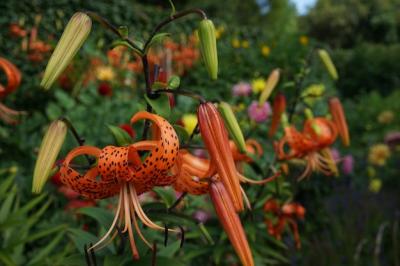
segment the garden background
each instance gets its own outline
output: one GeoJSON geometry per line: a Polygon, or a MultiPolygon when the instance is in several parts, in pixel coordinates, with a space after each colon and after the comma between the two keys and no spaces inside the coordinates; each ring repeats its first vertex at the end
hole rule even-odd
{"type": "MultiPolygon", "coordinates": [[[[216,26],[219,66],[219,80],[211,81],[201,60],[195,38],[196,21],[185,18],[167,27],[171,37],[154,49],[155,59],[165,48],[177,46],[180,54],[172,59],[171,71],[180,77],[180,86],[214,100],[223,100],[230,103],[246,136],[259,140],[265,150],[259,164],[266,166],[273,160],[273,140],[266,135],[271,121],[258,123],[249,118],[248,108],[272,70],[280,68],[281,78],[275,91],[283,91],[289,103],[296,97],[296,82],[300,76],[306,75],[301,84],[301,92],[314,92],[318,97],[304,97],[305,104],[312,107],[315,115],[325,114],[327,109],[326,98],[338,95],[344,106],[351,137],[351,146],[334,145],[340,172],[338,177],[315,174],[298,183],[294,178],[302,173],[298,166],[291,168],[289,178],[281,183],[282,196],[302,204],[306,210],[305,218],[298,221],[302,247],[298,250],[289,229],[280,242],[268,234],[263,218],[262,206],[275,190],[274,184],[267,184],[261,194],[257,188],[249,188],[249,197],[254,206],[253,214],[244,214],[243,223],[258,265],[400,265],[399,203],[400,131],[400,0],[320,0],[303,15],[298,15],[294,5],[286,0],[244,1],[186,1],[175,2],[177,10],[201,7],[216,26]],[[338,71],[338,81],[332,79],[314,50],[321,48],[327,50],[338,71]],[[238,84],[252,88],[245,98],[238,91],[238,84]]],[[[85,265],[83,244],[94,243],[110,223],[112,216],[109,205],[114,201],[88,201],[65,192],[55,178],[46,185],[45,192],[38,196],[31,194],[33,170],[41,140],[49,123],[61,116],[67,117],[89,144],[103,147],[114,142],[107,125],[124,125],[135,112],[144,108],[146,102],[138,96],[143,90],[143,77],[136,72],[139,67],[133,55],[126,52],[110,52],[113,37],[95,22],[88,39],[67,70],[50,90],[42,90],[40,83],[47,62],[67,22],[76,11],[85,10],[96,11],[115,25],[128,25],[130,36],[137,38],[146,37],[154,26],[171,13],[169,1],[142,1],[124,0],[108,1],[57,1],[22,0],[0,2],[0,57],[6,58],[18,67],[22,74],[22,82],[15,92],[2,99],[4,105],[24,112],[16,125],[4,119],[0,124],[0,265],[85,265]],[[32,40],[43,44],[38,48],[31,44],[32,40]]],[[[159,244],[157,265],[238,265],[237,260],[210,207],[204,207],[204,198],[187,197],[181,204],[179,214],[164,214],[171,226],[179,224],[185,227],[185,244],[180,248],[180,238],[170,234],[167,246],[159,244]]],[[[180,96],[175,98],[169,120],[192,131],[196,103],[180,96]]],[[[118,253],[118,242],[95,254],[100,265],[131,265],[132,259],[129,252],[118,253]]],[[[144,211],[172,205],[175,198],[173,191],[158,189],[144,200],[144,211]]],[[[142,257],[135,265],[149,265],[152,255],[144,245],[138,244],[142,257]]],[[[69,134],[61,152],[65,155],[76,143],[69,134]]],[[[164,233],[146,232],[149,237],[163,243],[164,233]]],[[[294,122],[302,122],[301,107],[294,122]]],[[[140,135],[141,128],[133,128],[132,135],[140,135]]],[[[6,83],[6,78],[0,73],[0,84],[6,83]]],[[[156,210],[151,216],[160,219],[156,210]]]]}

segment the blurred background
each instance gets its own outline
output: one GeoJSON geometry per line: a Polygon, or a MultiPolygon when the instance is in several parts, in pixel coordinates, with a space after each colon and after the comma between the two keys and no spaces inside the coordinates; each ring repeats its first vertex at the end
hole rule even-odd
{"type": "MultiPolygon", "coordinates": [[[[338,95],[345,108],[351,139],[351,147],[334,146],[341,173],[339,177],[329,177],[315,174],[303,182],[291,182],[290,197],[306,207],[306,217],[298,223],[303,248],[296,250],[291,234],[285,234],[281,243],[268,236],[262,220],[245,220],[251,243],[257,243],[255,230],[261,230],[266,234],[265,249],[258,252],[257,265],[400,265],[400,180],[400,0],[260,0],[202,1],[182,0],[175,3],[177,11],[196,7],[204,9],[216,27],[220,71],[218,80],[214,82],[209,79],[201,60],[195,38],[196,20],[185,18],[167,27],[172,37],[151,53],[154,65],[169,62],[165,75],[180,75],[182,88],[198,92],[210,99],[223,99],[232,105],[247,136],[265,141],[263,163],[268,165],[273,154],[272,142],[265,137],[270,122],[257,125],[249,122],[247,107],[256,96],[242,97],[233,89],[240,82],[250,84],[255,95],[257,83],[266,79],[273,69],[281,68],[282,77],[277,90],[284,92],[289,102],[296,95],[293,84],[302,69],[308,72],[301,89],[316,92],[322,99],[308,99],[316,115],[326,112],[326,98],[338,95]],[[339,79],[333,82],[314,53],[319,47],[328,51],[338,71],[339,79]],[[170,55],[163,53],[165,49],[175,51],[170,55]],[[261,227],[251,227],[253,223],[261,227]]],[[[96,11],[115,25],[128,25],[130,36],[139,40],[147,37],[154,26],[171,13],[170,2],[157,0],[142,1],[126,0],[102,1],[57,0],[0,1],[0,57],[6,58],[18,67],[22,74],[22,83],[16,91],[1,99],[1,105],[24,112],[18,122],[2,116],[0,124],[0,265],[82,265],[83,244],[94,241],[107,226],[110,202],[100,203],[79,199],[62,191],[56,177],[46,187],[47,193],[39,197],[31,195],[32,173],[39,145],[49,122],[61,116],[67,116],[89,144],[102,147],[113,142],[106,125],[124,125],[137,110],[141,110],[146,102],[134,100],[144,87],[139,60],[125,51],[110,49],[114,37],[95,22],[89,38],[72,63],[50,91],[45,91],[38,87],[48,59],[70,17],[78,10],[96,11]],[[92,208],[107,210],[103,220],[92,208]],[[79,207],[90,207],[81,212],[79,207]]],[[[173,244],[161,250],[160,265],[238,265],[231,253],[226,255],[223,243],[215,248],[206,241],[197,225],[177,219],[188,227],[188,241],[182,250],[173,244]]],[[[177,97],[171,99],[173,110],[170,120],[187,128],[195,111],[195,102],[177,97]]],[[[129,260],[129,254],[122,259],[111,249],[99,254],[99,263],[106,265],[125,265],[129,260]]],[[[193,217],[202,201],[190,198],[185,201],[188,216],[193,217]]],[[[219,239],[216,219],[210,218],[204,222],[215,242],[219,239]]],[[[63,147],[63,155],[76,144],[70,135],[63,147]]],[[[155,200],[170,200],[171,193],[157,191],[155,200]]],[[[6,77],[0,72],[0,84],[6,84],[6,77]]],[[[133,139],[141,128],[133,128],[133,139]]],[[[149,261],[143,260],[137,265],[148,265],[149,261]]],[[[257,195],[255,188],[249,195],[257,195]]]]}

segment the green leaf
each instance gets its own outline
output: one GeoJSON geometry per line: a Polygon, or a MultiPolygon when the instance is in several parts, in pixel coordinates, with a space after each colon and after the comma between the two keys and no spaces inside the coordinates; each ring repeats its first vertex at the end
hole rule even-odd
{"type": "Polygon", "coordinates": [[[1,206],[0,211],[0,223],[3,223],[9,215],[14,199],[16,195],[16,187],[14,186],[11,191],[7,193],[7,197],[6,198],[1,206]]]}
{"type": "Polygon", "coordinates": [[[61,90],[57,90],[55,93],[55,97],[56,97],[61,106],[68,110],[73,108],[75,105],[75,101],[66,93],[61,90]]]}
{"type": "Polygon", "coordinates": [[[169,244],[165,247],[159,250],[157,254],[158,255],[162,257],[172,258],[175,254],[180,248],[180,241],[176,241],[171,244],[169,244]]]}
{"type": "Polygon", "coordinates": [[[168,88],[173,89],[175,89],[179,87],[180,85],[180,77],[175,75],[172,75],[168,81],[168,88]]]}
{"type": "Polygon", "coordinates": [[[160,89],[164,89],[168,86],[167,84],[163,82],[156,81],[152,84],[151,88],[152,86],[152,89],[156,90],[160,89]]]}
{"type": "Polygon", "coordinates": [[[124,263],[127,259],[125,257],[121,256],[106,256],[104,260],[104,266],[117,266],[124,265],[124,263]]]}
{"type": "Polygon", "coordinates": [[[84,258],[85,257],[81,255],[83,254],[75,254],[68,257],[63,258],[62,261],[63,264],[61,265],[76,266],[86,265],[86,263],[84,258]]]}
{"type": "Polygon", "coordinates": [[[183,127],[179,125],[173,125],[173,127],[176,132],[181,143],[184,142],[186,142],[189,138],[190,137],[186,129],[183,127]]]}
{"type": "Polygon", "coordinates": [[[74,243],[76,247],[82,255],[84,252],[84,246],[89,244],[90,243],[96,243],[99,239],[94,235],[88,232],[84,231],[80,229],[75,229],[71,228],[67,230],[71,233],[69,235],[74,243]]]}
{"type": "Polygon", "coordinates": [[[4,252],[0,252],[0,262],[4,263],[5,266],[15,266],[18,264],[14,263],[14,262],[11,257],[4,252]]]}
{"type": "Polygon", "coordinates": [[[83,207],[85,208],[81,208],[76,211],[78,213],[86,215],[94,219],[101,225],[107,228],[107,227],[111,225],[113,219],[113,215],[108,211],[102,208],[96,207],[83,207]]]}
{"type": "Polygon", "coordinates": [[[168,118],[170,115],[171,110],[169,102],[169,97],[165,94],[161,94],[155,99],[151,99],[146,96],[148,95],[145,95],[145,98],[147,102],[154,110],[157,114],[165,118],[168,118]]]}
{"type": "Polygon", "coordinates": [[[153,190],[156,194],[160,197],[167,207],[170,207],[174,202],[176,198],[175,193],[174,191],[160,187],[154,187],[153,190]]]}
{"type": "Polygon", "coordinates": [[[118,146],[126,146],[131,144],[132,143],[132,139],[128,133],[124,130],[116,126],[111,125],[107,125],[108,128],[112,134],[114,138],[114,139],[118,146]]]}
{"type": "Polygon", "coordinates": [[[140,56],[142,56],[142,52],[130,44],[128,41],[119,39],[120,40],[115,40],[111,45],[112,48],[114,48],[118,46],[123,46],[128,48],[132,50],[140,56]]]}
{"type": "Polygon", "coordinates": [[[45,258],[47,258],[49,254],[53,251],[53,249],[57,247],[58,243],[62,240],[65,233],[66,232],[60,232],[46,247],[39,250],[33,258],[29,261],[28,265],[32,265],[41,261],[45,258]]]}
{"type": "Polygon", "coordinates": [[[6,196],[6,191],[11,187],[12,183],[13,185],[14,177],[16,175],[12,174],[4,180],[3,180],[1,184],[0,185],[0,198],[3,198],[1,197],[6,196]]]}
{"type": "MultiPolygon", "coordinates": [[[[171,266],[185,266],[186,264],[175,258],[169,258],[158,256],[156,258],[156,264],[154,265],[171,266]]],[[[135,262],[135,266],[145,266],[152,265],[152,256],[144,256],[146,257],[141,257],[140,260],[136,261],[135,262]]]]}
{"type": "Polygon", "coordinates": [[[119,26],[118,28],[118,32],[120,33],[123,38],[127,38],[129,33],[128,27],[126,26],[119,26]]]}
{"type": "Polygon", "coordinates": [[[159,33],[153,36],[153,37],[147,46],[145,50],[145,53],[147,53],[150,47],[157,43],[161,43],[164,39],[170,35],[170,33],[159,33]]]}

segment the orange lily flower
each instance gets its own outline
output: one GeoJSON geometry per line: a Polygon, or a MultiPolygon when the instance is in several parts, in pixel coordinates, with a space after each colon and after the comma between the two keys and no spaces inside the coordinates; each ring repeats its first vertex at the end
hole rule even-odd
{"type": "Polygon", "coordinates": [[[350,138],[347,124],[346,119],[342,105],[340,101],[337,97],[334,97],[329,100],[329,105],[330,111],[332,115],[333,121],[335,124],[338,130],[338,132],[342,140],[342,142],[345,146],[349,146],[350,144],[350,138]]]}
{"type": "Polygon", "coordinates": [[[274,144],[279,160],[288,160],[297,158],[306,160],[306,167],[302,175],[298,179],[298,181],[310,175],[314,171],[321,172],[326,175],[331,175],[336,172],[336,167],[333,166],[334,162],[329,154],[326,153],[328,147],[333,144],[337,137],[337,131],[335,125],[327,119],[323,118],[312,118],[305,121],[303,132],[299,132],[294,126],[287,126],[285,129],[285,134],[283,138],[274,144]],[[285,145],[288,145],[289,149],[288,153],[285,152],[285,145]],[[325,153],[321,154],[321,150],[325,150],[325,153]]]}
{"type": "Polygon", "coordinates": [[[149,228],[160,230],[165,229],[151,221],[144,212],[139,203],[138,195],[150,190],[155,186],[163,186],[172,184],[176,179],[174,175],[169,175],[168,172],[174,164],[178,154],[179,142],[176,133],[170,124],[163,118],[147,112],[140,112],[132,117],[131,122],[134,123],[141,119],[147,119],[153,122],[152,130],[153,134],[152,140],[141,141],[125,147],[108,146],[102,149],[90,146],[83,146],[73,149],[66,157],[60,168],[61,180],[64,184],[80,194],[90,199],[99,199],[111,197],[118,194],[119,198],[114,220],[108,231],[91,249],[100,249],[108,243],[107,239],[111,236],[111,241],[118,233],[114,230],[118,224],[124,232],[128,231],[131,250],[134,258],[138,260],[139,256],[134,239],[132,224],[142,240],[151,248],[153,248],[141,232],[135,215],[149,228]],[[97,164],[89,169],[85,174],[81,174],[71,167],[70,163],[76,157],[82,155],[91,156],[97,158],[97,164]],[[149,151],[147,156],[142,162],[138,151],[149,151]]]}
{"type": "MultiPolygon", "coordinates": [[[[0,68],[5,72],[7,79],[7,83],[5,86],[0,83],[0,100],[17,89],[19,87],[21,80],[21,74],[17,67],[11,62],[4,58],[0,57],[0,68]]],[[[24,112],[17,111],[10,108],[1,103],[0,104],[0,119],[9,124],[16,124],[18,121],[18,117],[24,112]]]]}
{"type": "Polygon", "coordinates": [[[305,212],[305,208],[298,203],[286,203],[280,206],[275,199],[270,199],[265,203],[264,208],[265,213],[271,213],[277,217],[275,224],[270,218],[266,218],[265,223],[270,234],[277,239],[281,241],[281,237],[287,223],[288,224],[294,236],[297,250],[301,248],[301,243],[296,220],[299,219],[304,219],[305,212]]]}
{"type": "Polygon", "coordinates": [[[269,130],[268,135],[270,138],[275,135],[281,120],[281,117],[286,108],[286,98],[284,94],[282,93],[278,93],[275,98],[274,100],[273,107],[273,112],[271,125],[269,130]]]}

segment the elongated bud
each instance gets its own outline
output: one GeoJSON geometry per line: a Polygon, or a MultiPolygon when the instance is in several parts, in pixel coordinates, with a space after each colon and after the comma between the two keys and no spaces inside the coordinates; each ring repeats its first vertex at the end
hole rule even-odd
{"type": "Polygon", "coordinates": [[[221,182],[211,182],[210,187],[210,196],[214,206],[215,210],[224,230],[228,237],[241,262],[245,266],[250,266],[254,265],[252,254],[242,225],[238,215],[235,210],[227,191],[221,182]]]}
{"type": "Polygon", "coordinates": [[[214,104],[208,102],[200,105],[197,112],[199,124],[200,132],[206,147],[210,155],[211,163],[215,165],[215,169],[219,176],[234,204],[236,211],[242,211],[244,208],[242,193],[233,158],[229,143],[228,134],[222,118],[214,104]]]}
{"type": "Polygon", "coordinates": [[[246,151],[246,145],[244,137],[237,120],[229,104],[225,102],[221,102],[218,106],[221,114],[224,120],[230,135],[241,153],[245,153],[246,151]]]}
{"type": "Polygon", "coordinates": [[[318,52],[319,56],[321,60],[325,66],[326,69],[332,78],[332,79],[337,80],[338,78],[338,74],[336,68],[327,51],[323,49],[319,49],[318,52]]]}
{"type": "Polygon", "coordinates": [[[261,105],[265,103],[267,101],[273,90],[275,88],[279,81],[280,76],[280,72],[279,69],[276,69],[272,71],[267,80],[266,85],[259,98],[259,105],[261,105]]]}
{"type": "Polygon", "coordinates": [[[204,19],[199,23],[198,33],[200,44],[201,53],[205,64],[211,79],[216,80],[218,75],[218,59],[216,43],[215,27],[212,21],[208,19],[204,19]]]}
{"type": "Polygon", "coordinates": [[[45,183],[49,177],[52,169],[63,144],[66,136],[67,131],[67,127],[66,123],[60,120],[57,120],[51,123],[42,141],[39,151],[38,157],[35,165],[34,172],[32,188],[32,193],[40,193],[45,183]]]}
{"type": "Polygon", "coordinates": [[[350,144],[350,138],[346,119],[342,105],[340,101],[337,97],[334,97],[329,100],[329,106],[330,112],[332,115],[333,122],[334,122],[337,128],[343,144],[345,146],[349,146],[350,144]]]}
{"type": "Polygon", "coordinates": [[[269,137],[270,137],[274,136],[277,130],[280,123],[281,117],[286,108],[286,98],[284,94],[280,93],[278,93],[275,98],[274,100],[273,107],[272,121],[271,124],[269,131],[269,137]]]}
{"type": "Polygon", "coordinates": [[[80,12],[76,12],[72,17],[68,23],[52,55],[48,63],[42,80],[40,85],[46,89],[49,89],[54,82],[66,68],[85,41],[89,34],[91,29],[92,22],[90,18],[87,14],[80,12]]]}

